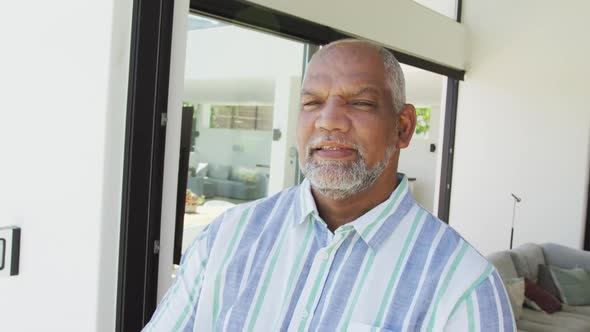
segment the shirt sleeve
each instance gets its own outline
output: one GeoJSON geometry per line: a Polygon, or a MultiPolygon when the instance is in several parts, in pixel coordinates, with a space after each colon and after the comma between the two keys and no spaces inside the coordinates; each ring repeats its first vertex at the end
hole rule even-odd
{"type": "Polygon", "coordinates": [[[208,225],[195,239],[185,252],[182,258],[180,267],[174,282],[161,301],[151,319],[142,331],[148,332],[157,331],[193,331],[193,327],[203,280],[208,258],[208,243],[210,232],[210,228],[208,225]]]}
{"type": "Polygon", "coordinates": [[[447,322],[444,331],[448,332],[457,331],[482,332],[516,332],[516,327],[511,306],[504,286],[501,279],[495,269],[490,275],[464,296],[456,309],[447,322]]]}

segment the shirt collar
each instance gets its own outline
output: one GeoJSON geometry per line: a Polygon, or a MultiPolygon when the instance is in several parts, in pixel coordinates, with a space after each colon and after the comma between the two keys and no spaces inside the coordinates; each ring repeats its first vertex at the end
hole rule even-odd
{"type": "Polygon", "coordinates": [[[317,210],[316,205],[311,192],[311,187],[310,183],[308,179],[304,179],[304,181],[299,185],[299,189],[296,193],[295,204],[295,217],[294,221],[298,224],[302,223],[307,219],[310,214],[314,214],[315,216],[319,217],[317,210]]]}
{"type": "MultiPolygon", "coordinates": [[[[408,178],[403,174],[398,172],[398,184],[395,190],[391,194],[389,198],[355,220],[347,224],[353,227],[360,235],[363,240],[373,249],[377,249],[384,240],[387,239],[408,211],[411,206],[415,203],[414,199],[408,187],[408,178]]],[[[296,224],[300,224],[307,220],[311,213],[316,219],[320,219],[311,191],[311,184],[306,178],[299,187],[295,201],[295,220],[296,224]]]]}

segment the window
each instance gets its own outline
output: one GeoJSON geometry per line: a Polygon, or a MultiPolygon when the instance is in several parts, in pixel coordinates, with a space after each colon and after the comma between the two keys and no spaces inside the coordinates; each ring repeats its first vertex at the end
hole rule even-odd
{"type": "Polygon", "coordinates": [[[421,108],[416,108],[416,114],[417,118],[415,132],[416,135],[428,138],[428,132],[430,128],[430,122],[431,108],[423,107],[419,107],[421,108]]]}
{"type": "Polygon", "coordinates": [[[211,105],[210,125],[209,128],[243,129],[256,130],[272,130],[272,124],[273,108],[270,106],[262,106],[222,105],[211,105]]]}

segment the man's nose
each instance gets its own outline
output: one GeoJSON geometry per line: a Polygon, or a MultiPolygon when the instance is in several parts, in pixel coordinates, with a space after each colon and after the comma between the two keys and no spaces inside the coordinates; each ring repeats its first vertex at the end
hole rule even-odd
{"type": "Polygon", "coordinates": [[[326,101],[323,108],[320,111],[316,120],[315,125],[316,129],[323,129],[329,131],[336,131],[347,132],[350,128],[351,123],[346,110],[346,105],[344,101],[338,98],[331,98],[326,101]]]}

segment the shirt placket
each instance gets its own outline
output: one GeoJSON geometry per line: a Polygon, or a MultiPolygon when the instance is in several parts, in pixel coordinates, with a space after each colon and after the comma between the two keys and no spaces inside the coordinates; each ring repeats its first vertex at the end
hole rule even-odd
{"type": "Polygon", "coordinates": [[[327,246],[321,248],[316,252],[306,283],[299,300],[289,327],[289,331],[307,331],[314,312],[325,286],[327,278],[330,272],[332,263],[337,252],[353,227],[349,225],[345,225],[336,230],[334,236],[328,235],[329,240],[327,246]]]}

